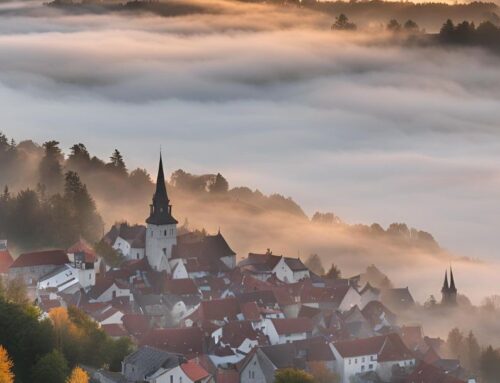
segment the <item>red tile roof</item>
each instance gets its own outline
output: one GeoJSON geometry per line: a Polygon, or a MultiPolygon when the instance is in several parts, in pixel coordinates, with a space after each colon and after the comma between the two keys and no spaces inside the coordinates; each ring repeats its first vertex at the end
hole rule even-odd
{"type": "Polygon", "coordinates": [[[101,325],[101,329],[108,335],[111,337],[126,337],[128,334],[124,327],[122,325],[118,324],[104,324],[106,325],[101,325]]]}
{"type": "Polygon", "coordinates": [[[7,273],[9,268],[12,264],[14,261],[8,249],[3,249],[5,250],[0,250],[0,273],[7,273]]]}
{"type": "Polygon", "coordinates": [[[199,295],[200,293],[196,285],[193,280],[189,278],[183,279],[167,279],[165,283],[166,292],[167,291],[173,294],[180,295],[199,295]]]}
{"type": "Polygon", "coordinates": [[[44,251],[26,253],[22,254],[12,263],[11,268],[22,267],[27,267],[45,265],[62,265],[70,262],[65,251],[63,250],[48,250],[44,251]]]}
{"type": "Polygon", "coordinates": [[[178,353],[188,356],[194,356],[203,353],[204,343],[203,333],[201,329],[197,327],[190,327],[188,328],[179,328],[157,329],[151,330],[140,339],[140,345],[147,345],[161,349],[169,352],[178,353]]]}
{"type": "Polygon", "coordinates": [[[246,320],[256,321],[261,319],[260,310],[258,306],[255,302],[247,302],[240,305],[241,309],[243,315],[246,320]]]}
{"type": "Polygon", "coordinates": [[[438,368],[429,364],[421,363],[407,378],[404,383],[465,383],[464,381],[449,375],[443,372],[438,368]]]}
{"type": "Polygon", "coordinates": [[[289,318],[285,319],[271,319],[272,322],[276,330],[279,335],[284,334],[294,334],[301,333],[312,332],[313,326],[312,321],[308,318],[289,318]]]}
{"type": "Polygon", "coordinates": [[[253,327],[251,321],[231,321],[222,327],[222,333],[221,342],[226,345],[230,345],[232,348],[236,348],[240,346],[245,339],[255,340],[259,339],[260,335],[253,327]]]}
{"type": "Polygon", "coordinates": [[[350,357],[372,355],[378,355],[378,362],[390,361],[394,361],[414,359],[413,355],[404,344],[398,334],[390,334],[388,335],[379,336],[361,339],[342,341],[334,343],[334,346],[343,358],[350,357]]]}
{"type": "Polygon", "coordinates": [[[236,298],[232,297],[224,299],[216,299],[208,301],[202,301],[198,309],[200,318],[198,319],[205,320],[212,320],[237,319],[237,315],[241,313],[240,307],[236,298]]]}
{"type": "Polygon", "coordinates": [[[209,376],[210,375],[201,365],[195,361],[197,360],[192,359],[180,365],[180,367],[187,376],[194,382],[196,382],[209,376]]]}
{"type": "Polygon", "coordinates": [[[90,263],[94,263],[97,259],[96,254],[91,245],[87,243],[84,239],[80,238],[77,242],[67,249],[67,253],[69,254],[82,253],[85,255],[85,262],[90,263]]]}
{"type": "Polygon", "coordinates": [[[125,314],[122,318],[123,325],[130,335],[139,336],[148,332],[151,327],[149,319],[145,316],[140,314],[125,314]]]}

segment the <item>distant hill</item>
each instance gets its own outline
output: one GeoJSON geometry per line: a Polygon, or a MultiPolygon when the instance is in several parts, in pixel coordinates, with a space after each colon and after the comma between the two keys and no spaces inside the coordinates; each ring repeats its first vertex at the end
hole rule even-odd
{"type": "MultiPolygon", "coordinates": [[[[418,258],[413,255],[437,257],[448,257],[430,233],[408,227],[405,223],[394,223],[385,229],[377,224],[347,224],[331,212],[318,212],[309,218],[293,199],[279,194],[266,195],[259,191],[248,187],[231,187],[228,181],[219,173],[195,175],[180,169],[172,173],[168,187],[169,196],[173,205],[173,213],[180,223],[191,229],[205,229],[209,232],[216,232],[219,228],[240,256],[250,251],[264,251],[269,247],[276,253],[305,257],[315,252],[328,261],[333,256],[340,265],[352,267],[365,266],[367,262],[379,264],[390,263],[401,260],[403,256],[408,263],[418,258]]],[[[54,174],[53,166],[47,166],[47,147],[59,154],[58,144],[54,141],[41,145],[28,140],[18,144],[0,135],[0,187],[8,186],[10,194],[14,194],[25,188],[42,191],[46,194],[62,192],[62,181],[57,179],[68,170],[75,171],[86,185],[107,227],[118,221],[143,224],[147,215],[154,185],[149,174],[143,169],[128,170],[121,153],[116,150],[108,161],[89,154],[84,144],[75,144],[69,152],[55,155],[62,174],[54,174]]]]}

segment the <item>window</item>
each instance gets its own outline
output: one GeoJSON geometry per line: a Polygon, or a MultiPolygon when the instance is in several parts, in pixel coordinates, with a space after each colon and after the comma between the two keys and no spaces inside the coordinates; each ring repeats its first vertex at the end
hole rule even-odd
{"type": "Polygon", "coordinates": [[[365,357],[362,357],[362,361],[364,364],[365,361],[365,357]]]}
{"type": "Polygon", "coordinates": [[[179,383],[182,383],[182,377],[179,377],[179,383]]]}
{"type": "Polygon", "coordinates": [[[365,369],[365,367],[363,364],[361,367],[361,368],[362,373],[365,369]]]}
{"type": "Polygon", "coordinates": [[[355,365],[356,364],[357,364],[358,361],[356,357],[354,360],[355,365]]]}
{"type": "Polygon", "coordinates": [[[373,368],[373,364],[369,364],[368,368],[370,369],[368,370],[372,370],[373,368]]]}
{"type": "Polygon", "coordinates": [[[173,383],[174,382],[174,378],[173,375],[170,375],[170,383],[173,383]]]}
{"type": "Polygon", "coordinates": [[[164,236],[167,236],[167,230],[164,230],[164,236]]]}
{"type": "Polygon", "coordinates": [[[353,360],[349,359],[348,358],[349,365],[351,365],[351,361],[353,360]]]}

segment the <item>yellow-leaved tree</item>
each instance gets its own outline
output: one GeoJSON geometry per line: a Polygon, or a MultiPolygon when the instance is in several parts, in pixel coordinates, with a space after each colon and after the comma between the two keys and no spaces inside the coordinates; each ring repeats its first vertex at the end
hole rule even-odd
{"type": "Polygon", "coordinates": [[[13,383],[14,381],[14,374],[12,371],[13,363],[9,356],[7,351],[4,347],[0,345],[0,383],[13,383]]]}
{"type": "Polygon", "coordinates": [[[72,371],[71,375],[67,378],[67,383],[88,383],[89,379],[88,375],[84,370],[79,367],[75,367],[72,371]]]}

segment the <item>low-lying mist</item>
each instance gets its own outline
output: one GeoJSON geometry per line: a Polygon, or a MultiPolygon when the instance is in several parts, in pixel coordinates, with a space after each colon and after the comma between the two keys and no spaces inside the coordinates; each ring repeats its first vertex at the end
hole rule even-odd
{"type": "MultiPolygon", "coordinates": [[[[499,130],[500,59],[484,50],[422,46],[407,47],[383,31],[331,32],[333,16],[311,10],[222,1],[210,3],[210,12],[165,18],[149,13],[72,14],[34,2],[5,5],[0,10],[0,110],[4,119],[1,130],[18,140],[33,139],[39,142],[57,138],[66,150],[73,144],[83,141],[92,152],[102,157],[119,147],[132,167],[146,167],[153,175],[161,144],[169,169],[181,168],[197,173],[221,171],[233,185],[247,185],[267,193],[279,192],[294,196],[310,217],[314,211],[333,211],[349,223],[402,222],[432,233],[445,250],[431,251],[355,234],[340,228],[312,224],[307,220],[274,211],[247,211],[237,203],[200,200],[188,194],[173,194],[174,213],[181,222],[187,217],[192,228],[220,229],[240,257],[250,251],[265,251],[303,257],[317,252],[326,264],[335,261],[346,275],[357,274],[372,262],[389,275],[395,285],[408,286],[420,302],[440,290],[444,270],[452,261],[459,290],[478,303],[483,297],[498,292],[496,259],[498,246],[497,223],[500,212],[499,130]]],[[[108,226],[118,219],[142,224],[147,214],[150,194],[134,200],[102,198],[86,179],[108,226]]],[[[21,188],[25,183],[12,175],[0,181],[21,188]]],[[[195,3],[207,8],[206,2],[195,3]]]]}

